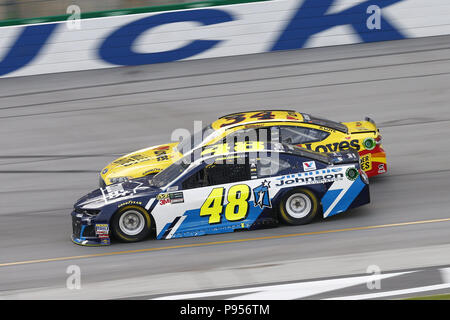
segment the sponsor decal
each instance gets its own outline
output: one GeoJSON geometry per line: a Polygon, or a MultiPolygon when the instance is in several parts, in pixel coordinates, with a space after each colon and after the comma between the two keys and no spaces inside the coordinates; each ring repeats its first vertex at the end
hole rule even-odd
{"type": "Polygon", "coordinates": [[[371,154],[367,154],[360,157],[360,161],[361,169],[365,171],[371,171],[372,169],[372,165],[371,154]]]}
{"type": "Polygon", "coordinates": [[[211,232],[209,231],[218,232],[229,230],[245,228],[250,228],[252,224],[248,223],[241,223],[239,224],[235,224],[224,226],[219,226],[211,228],[206,228],[203,230],[201,231],[211,232]]]}
{"type": "Polygon", "coordinates": [[[169,194],[167,193],[161,193],[157,195],[156,198],[158,200],[166,199],[169,198],[169,194]]]}
{"type": "Polygon", "coordinates": [[[315,161],[310,161],[306,162],[303,162],[303,168],[305,172],[308,171],[316,170],[316,165],[315,161]]]}
{"type": "Polygon", "coordinates": [[[378,171],[379,175],[381,173],[385,173],[386,171],[386,169],[385,164],[379,164],[378,167],[378,171]]]}
{"type": "Polygon", "coordinates": [[[183,192],[177,192],[175,193],[171,193],[169,194],[170,202],[173,204],[180,203],[184,203],[184,197],[183,192]]]}
{"type": "Polygon", "coordinates": [[[344,179],[344,175],[342,172],[343,168],[333,168],[331,169],[325,169],[295,174],[282,176],[283,177],[276,178],[276,182],[275,186],[296,185],[300,185],[313,184],[333,182],[344,179]]]}
{"type": "Polygon", "coordinates": [[[123,183],[121,183],[110,185],[103,189],[103,188],[100,189],[103,195],[105,202],[108,202],[108,200],[113,200],[117,198],[124,197],[132,194],[136,194],[139,190],[145,190],[149,189],[149,187],[141,186],[144,184],[141,182],[131,182],[131,181],[127,183],[128,189],[124,190],[123,183]],[[137,186],[132,189],[129,187],[134,184],[135,186],[137,186]]]}
{"type": "MultiPolygon", "coordinates": [[[[106,200],[110,200],[121,197],[125,196],[131,193],[132,192],[128,190],[124,190],[122,183],[118,184],[116,184],[108,186],[104,189],[107,192],[103,194],[106,200]]],[[[103,193],[103,188],[102,191],[103,193]]]]}
{"type": "Polygon", "coordinates": [[[117,165],[126,167],[140,163],[151,160],[154,160],[154,157],[150,156],[145,156],[141,154],[137,154],[132,156],[120,159],[113,161],[114,164],[118,164],[117,165]]]}
{"type": "Polygon", "coordinates": [[[162,146],[154,148],[154,150],[167,150],[171,147],[169,146],[165,145],[167,146],[162,146]]]}
{"type": "Polygon", "coordinates": [[[259,206],[261,209],[265,207],[271,208],[272,206],[269,193],[270,183],[270,181],[264,180],[261,184],[261,185],[253,189],[254,199],[254,207],[259,206]]]}
{"type": "Polygon", "coordinates": [[[130,201],[132,200],[125,202],[118,205],[118,208],[120,208],[124,206],[131,205],[136,205],[141,206],[142,204],[142,202],[138,201],[130,201]]]}
{"type": "Polygon", "coordinates": [[[305,144],[305,148],[318,152],[331,152],[342,151],[351,149],[351,148],[356,150],[359,151],[361,147],[360,148],[359,141],[356,139],[352,139],[354,140],[338,142],[321,145],[316,145],[313,150],[313,148],[311,143],[305,144]]]}
{"type": "Polygon", "coordinates": [[[349,180],[354,181],[358,178],[359,174],[358,170],[354,168],[348,168],[346,171],[346,176],[349,180]]]}
{"type": "Polygon", "coordinates": [[[168,199],[163,199],[159,200],[159,204],[162,205],[170,204],[171,203],[171,199],[167,198],[168,199]]]}
{"type": "Polygon", "coordinates": [[[183,192],[177,192],[173,193],[161,193],[157,195],[156,199],[158,200],[160,205],[183,203],[184,203],[184,197],[183,192]]]}
{"type": "Polygon", "coordinates": [[[112,177],[109,179],[111,184],[114,184],[121,183],[129,181],[129,178],[127,177],[112,177]]]}
{"type": "Polygon", "coordinates": [[[107,224],[96,224],[95,227],[95,232],[98,238],[102,239],[109,238],[109,225],[107,224]]]}
{"type": "Polygon", "coordinates": [[[168,156],[166,151],[164,150],[156,150],[154,151],[156,158],[156,160],[159,161],[164,161],[169,160],[169,156],[168,156]]]}
{"type": "Polygon", "coordinates": [[[368,150],[372,150],[376,147],[376,143],[374,139],[369,137],[369,138],[364,139],[363,143],[364,147],[368,150]]]}
{"type": "Polygon", "coordinates": [[[177,191],[178,190],[178,186],[171,186],[173,187],[168,187],[167,190],[169,192],[177,191]]]}
{"type": "Polygon", "coordinates": [[[336,132],[335,130],[331,128],[325,127],[320,126],[319,129],[323,131],[332,132],[332,133],[336,132]]]}
{"type": "Polygon", "coordinates": [[[298,116],[296,112],[290,111],[288,111],[287,114],[286,119],[291,120],[298,120],[298,116]]]}
{"type": "MultiPolygon", "coordinates": [[[[169,160],[169,155],[168,155],[166,150],[164,149],[160,150],[156,149],[154,151],[154,155],[148,155],[138,154],[123,158],[113,161],[113,163],[122,166],[126,167],[134,165],[140,163],[152,160],[160,161],[169,160]]],[[[152,169],[148,172],[159,170],[161,169],[152,169]]]]}
{"type": "Polygon", "coordinates": [[[171,200],[170,202],[169,194],[167,193],[161,193],[156,196],[156,200],[159,201],[159,204],[162,205],[170,204],[171,200]]]}

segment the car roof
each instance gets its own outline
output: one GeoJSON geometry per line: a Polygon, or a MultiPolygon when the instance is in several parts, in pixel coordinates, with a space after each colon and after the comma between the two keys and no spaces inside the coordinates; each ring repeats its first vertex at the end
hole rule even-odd
{"type": "Polygon", "coordinates": [[[227,129],[235,126],[253,123],[258,123],[277,122],[284,121],[306,123],[315,124],[321,126],[326,127],[346,133],[348,133],[348,129],[347,126],[341,123],[311,116],[311,115],[291,110],[278,110],[271,109],[267,110],[259,110],[239,112],[225,115],[214,121],[211,125],[212,129],[217,130],[222,128],[227,129]],[[266,118],[269,116],[270,114],[270,118],[266,118]]]}
{"type": "Polygon", "coordinates": [[[297,121],[303,122],[303,117],[301,113],[295,111],[289,110],[257,110],[253,111],[248,111],[229,114],[225,115],[214,121],[211,125],[214,130],[217,130],[221,128],[234,126],[236,124],[243,125],[243,124],[263,122],[274,121],[286,120],[297,121]],[[268,113],[272,113],[270,119],[264,119],[263,115],[268,113]],[[238,118],[239,122],[232,121],[233,118],[238,118]]]}
{"type": "MultiPolygon", "coordinates": [[[[227,143],[219,143],[212,145],[201,147],[200,157],[196,160],[204,160],[219,156],[229,156],[239,154],[245,154],[255,152],[270,152],[285,153],[298,156],[307,157],[324,162],[328,162],[328,155],[303,148],[298,146],[285,144],[278,142],[250,141],[240,141],[229,144],[227,143]]],[[[193,154],[198,155],[198,153],[193,152],[193,154]]]]}
{"type": "MultiPolygon", "coordinates": [[[[246,155],[257,152],[269,152],[286,153],[319,161],[330,164],[332,164],[328,154],[321,153],[313,151],[300,147],[277,142],[271,142],[267,143],[260,141],[243,141],[241,142],[234,142],[231,146],[226,143],[221,143],[197,148],[193,152],[181,159],[181,163],[184,163],[188,165],[181,175],[176,178],[166,186],[169,187],[184,177],[196,167],[203,163],[207,163],[207,165],[214,164],[218,161],[227,159],[227,162],[221,164],[235,164],[228,162],[228,156],[235,158],[241,158],[246,155]],[[235,146],[240,143],[246,143],[246,147],[245,150],[235,150],[235,146]],[[200,149],[201,153],[199,157],[195,151],[200,149]],[[191,161],[185,162],[187,157],[192,157],[191,161]],[[213,160],[212,162],[207,160],[213,160]]],[[[260,157],[265,158],[264,154],[260,154],[257,159],[260,157]]]]}

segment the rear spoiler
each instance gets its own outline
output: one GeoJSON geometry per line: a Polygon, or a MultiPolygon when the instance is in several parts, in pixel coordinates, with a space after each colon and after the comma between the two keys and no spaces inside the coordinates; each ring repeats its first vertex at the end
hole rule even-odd
{"type": "Polygon", "coordinates": [[[343,164],[358,163],[359,164],[360,159],[359,154],[356,150],[352,149],[344,151],[329,153],[327,153],[327,154],[329,161],[330,164],[338,165],[343,164]]]}
{"type": "Polygon", "coordinates": [[[367,121],[371,123],[375,126],[376,126],[376,125],[375,121],[371,118],[366,116],[365,119],[365,121],[367,121]]]}
{"type": "Polygon", "coordinates": [[[378,132],[380,132],[379,128],[377,127],[375,121],[371,118],[367,116],[365,117],[365,121],[367,121],[374,125],[377,129],[378,132]]]}

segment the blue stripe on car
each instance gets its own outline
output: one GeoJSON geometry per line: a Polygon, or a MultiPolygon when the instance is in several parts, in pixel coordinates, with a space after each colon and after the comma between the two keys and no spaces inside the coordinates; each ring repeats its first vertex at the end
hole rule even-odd
{"type": "Polygon", "coordinates": [[[362,180],[359,178],[358,179],[353,182],[353,183],[336,205],[331,211],[328,216],[330,216],[346,211],[363,189],[365,185],[362,180]]]}
{"type": "Polygon", "coordinates": [[[322,202],[323,212],[327,212],[327,211],[331,206],[335,200],[343,190],[344,189],[337,189],[333,190],[329,190],[323,197],[321,201],[322,202]]]}

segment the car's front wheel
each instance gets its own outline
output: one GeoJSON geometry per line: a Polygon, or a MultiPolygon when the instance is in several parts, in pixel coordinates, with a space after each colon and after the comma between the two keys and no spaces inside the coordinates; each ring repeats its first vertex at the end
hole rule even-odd
{"type": "Polygon", "coordinates": [[[292,225],[299,225],[306,224],[312,221],[316,215],[319,210],[319,203],[317,198],[313,192],[307,189],[303,188],[299,188],[287,193],[283,198],[280,204],[280,217],[283,222],[292,225]]]}
{"type": "Polygon", "coordinates": [[[128,207],[121,208],[114,216],[112,220],[112,232],[115,237],[120,240],[126,242],[135,242],[143,240],[149,236],[151,232],[152,224],[152,220],[149,213],[144,209],[140,207],[136,206],[126,206],[128,207]]]}

